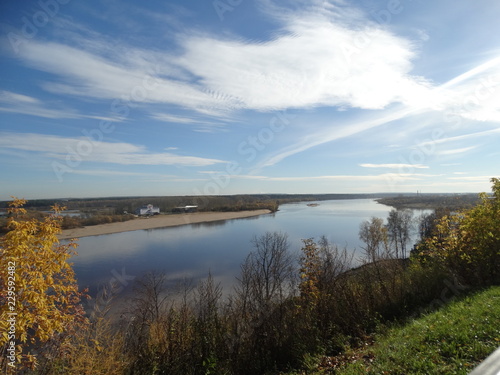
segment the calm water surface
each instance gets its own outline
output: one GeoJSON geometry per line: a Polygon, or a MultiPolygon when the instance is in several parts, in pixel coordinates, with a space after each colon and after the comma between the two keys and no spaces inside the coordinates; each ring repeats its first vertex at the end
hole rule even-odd
{"type": "Polygon", "coordinates": [[[93,290],[100,285],[108,284],[113,278],[122,280],[124,284],[131,284],[130,280],[152,270],[164,271],[172,282],[177,282],[186,278],[196,281],[207,276],[209,271],[226,289],[230,288],[239,272],[240,265],[252,249],[251,239],[268,231],[279,231],[288,234],[292,251],[299,251],[302,244],[301,239],[325,235],[330,241],[359,254],[360,242],[358,238],[359,224],[373,216],[386,218],[391,208],[369,199],[320,201],[318,207],[309,207],[307,202],[282,205],[276,213],[249,218],[147,230],[143,230],[82,238],[79,241],[78,256],[73,258],[74,266],[80,286],[89,287],[93,290]]]}

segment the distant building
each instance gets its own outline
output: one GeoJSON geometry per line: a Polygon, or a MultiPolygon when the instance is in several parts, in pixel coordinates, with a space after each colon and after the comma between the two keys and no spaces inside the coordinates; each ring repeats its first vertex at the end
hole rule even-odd
{"type": "Polygon", "coordinates": [[[186,212],[184,213],[192,212],[196,212],[198,208],[198,206],[194,205],[187,205],[185,206],[176,207],[171,211],[174,212],[186,212]]]}
{"type": "Polygon", "coordinates": [[[147,216],[156,215],[160,214],[160,209],[159,207],[155,207],[151,204],[147,204],[149,205],[145,205],[135,210],[135,214],[141,216],[147,216]]]}

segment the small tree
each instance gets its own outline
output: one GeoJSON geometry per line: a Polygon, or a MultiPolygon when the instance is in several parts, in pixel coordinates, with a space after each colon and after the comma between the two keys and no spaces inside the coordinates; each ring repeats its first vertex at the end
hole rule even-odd
{"type": "Polygon", "coordinates": [[[267,232],[263,235],[256,237],[252,240],[255,250],[249,254],[247,258],[241,267],[241,277],[236,291],[240,298],[244,300],[246,305],[252,311],[256,311],[265,315],[269,313],[269,308],[283,301],[290,292],[290,284],[292,280],[293,270],[293,259],[289,251],[289,247],[287,235],[279,232],[267,232]]]}
{"type": "MultiPolygon", "coordinates": [[[[4,237],[0,238],[0,329],[3,334],[0,338],[0,345],[3,354],[11,341],[7,334],[10,325],[7,321],[9,317],[15,317],[15,341],[17,345],[17,359],[25,365],[36,365],[36,358],[28,353],[22,354],[23,346],[27,348],[36,348],[59,335],[69,331],[79,323],[86,323],[83,307],[79,304],[83,293],[79,293],[73,270],[68,260],[75,253],[73,249],[77,246],[74,242],[64,245],[59,244],[57,236],[61,231],[60,227],[61,217],[59,213],[63,208],[57,206],[53,207],[54,213],[43,220],[25,218],[26,210],[22,208],[26,201],[21,199],[14,199],[10,204],[8,226],[10,230],[4,237]]],[[[5,355],[2,355],[2,365],[6,366],[5,355]]]]}
{"type": "Polygon", "coordinates": [[[246,368],[239,369],[237,373],[262,373],[271,368],[278,366],[281,362],[291,360],[288,356],[283,355],[289,334],[287,326],[287,310],[284,303],[293,293],[294,260],[289,251],[289,246],[286,234],[275,232],[266,232],[265,234],[253,239],[254,250],[250,253],[241,267],[241,273],[235,290],[236,294],[233,301],[235,314],[237,318],[233,325],[235,336],[234,347],[239,349],[238,357],[243,358],[248,358],[251,362],[244,362],[246,368]]]}
{"type": "Polygon", "coordinates": [[[320,296],[320,291],[319,284],[322,274],[322,262],[320,254],[320,250],[312,238],[307,239],[303,239],[304,245],[302,249],[303,254],[300,260],[300,273],[301,281],[299,286],[301,301],[304,308],[314,309],[320,296]]]}
{"type": "Polygon", "coordinates": [[[411,238],[411,232],[413,228],[413,215],[412,211],[407,209],[403,210],[396,210],[394,209],[390,211],[387,221],[387,233],[389,238],[395,249],[395,254],[396,258],[403,257],[401,258],[406,258],[406,248],[411,238]]]}
{"type": "Polygon", "coordinates": [[[383,223],[383,219],[374,217],[373,217],[368,221],[361,222],[359,233],[359,237],[366,245],[363,249],[365,252],[366,257],[369,262],[374,262],[389,255],[388,240],[387,228],[383,223]]]}

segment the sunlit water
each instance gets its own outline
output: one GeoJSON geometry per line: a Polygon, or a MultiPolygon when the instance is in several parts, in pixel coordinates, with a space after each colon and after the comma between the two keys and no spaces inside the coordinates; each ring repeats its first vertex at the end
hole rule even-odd
{"type": "MultiPolygon", "coordinates": [[[[81,287],[90,287],[94,293],[97,286],[106,285],[113,281],[129,291],[134,279],[151,270],[165,272],[171,282],[178,282],[184,279],[190,279],[194,283],[206,277],[209,271],[218,282],[227,290],[231,288],[243,262],[252,249],[251,239],[268,231],[276,231],[286,233],[289,239],[291,252],[299,252],[304,238],[318,238],[324,234],[332,243],[356,252],[356,256],[361,255],[358,233],[360,224],[372,216],[386,218],[391,208],[368,199],[340,200],[314,202],[319,206],[309,207],[307,202],[282,205],[278,212],[245,219],[240,219],[147,230],[143,230],[81,238],[78,242],[78,256],[73,258],[74,268],[81,287]]],[[[421,215],[422,211],[415,211],[415,216],[421,215]]]]}

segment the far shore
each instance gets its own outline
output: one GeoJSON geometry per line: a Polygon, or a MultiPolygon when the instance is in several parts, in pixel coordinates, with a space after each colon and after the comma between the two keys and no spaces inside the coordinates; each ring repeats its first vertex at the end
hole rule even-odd
{"type": "Polygon", "coordinates": [[[233,212],[203,212],[153,216],[148,218],[144,217],[140,217],[129,221],[87,226],[82,228],[66,229],[57,237],[62,240],[65,239],[78,238],[131,231],[169,227],[207,222],[245,218],[269,213],[272,211],[265,209],[245,211],[233,212]]]}

